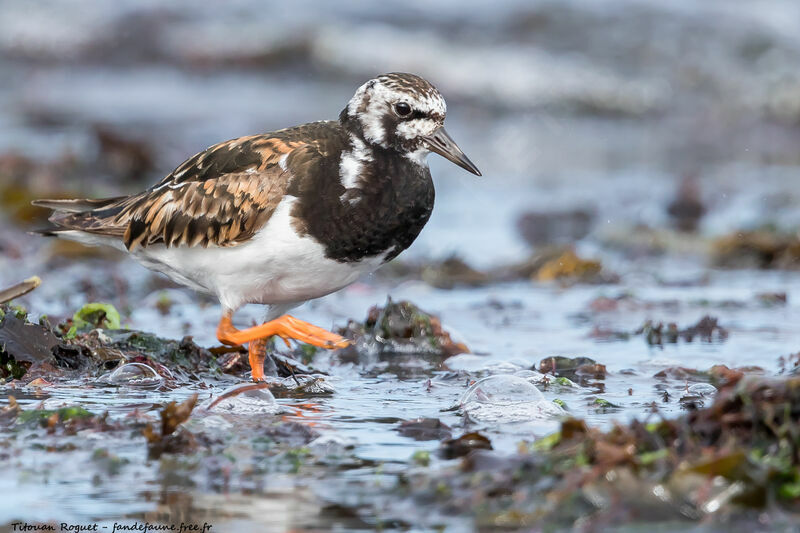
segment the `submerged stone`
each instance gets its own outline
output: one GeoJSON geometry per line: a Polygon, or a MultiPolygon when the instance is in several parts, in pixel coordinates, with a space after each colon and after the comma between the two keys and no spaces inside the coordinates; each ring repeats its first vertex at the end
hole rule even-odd
{"type": "Polygon", "coordinates": [[[400,435],[420,441],[431,440],[439,440],[451,437],[451,428],[442,422],[437,418],[419,418],[412,420],[404,421],[397,427],[397,431],[400,435]]]}
{"type": "Polygon", "coordinates": [[[443,442],[440,448],[440,455],[446,459],[451,459],[465,456],[473,450],[492,450],[493,448],[489,439],[485,436],[477,432],[471,432],[454,439],[449,439],[443,442]]]}

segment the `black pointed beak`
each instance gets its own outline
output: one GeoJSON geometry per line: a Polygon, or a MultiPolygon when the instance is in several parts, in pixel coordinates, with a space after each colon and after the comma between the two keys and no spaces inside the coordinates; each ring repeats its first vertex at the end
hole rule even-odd
{"type": "Polygon", "coordinates": [[[429,149],[468,171],[478,176],[483,175],[475,165],[464,153],[452,139],[442,126],[428,136],[424,137],[429,149]]]}

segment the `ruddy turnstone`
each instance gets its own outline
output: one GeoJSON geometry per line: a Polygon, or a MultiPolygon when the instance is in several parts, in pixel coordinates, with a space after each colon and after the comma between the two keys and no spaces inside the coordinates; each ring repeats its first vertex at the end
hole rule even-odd
{"type": "Polygon", "coordinates": [[[247,344],[253,381],[262,380],[267,339],[275,335],[327,348],[347,346],[346,339],[284,313],[301,303],[337,291],[390,260],[410,246],[430,217],[434,201],[434,189],[426,158],[432,150],[477,176],[480,172],[444,130],[446,103],[437,89],[422,77],[405,73],[390,73],[371,79],[358,89],[336,121],[320,121],[272,132],[238,138],[217,144],[189,158],[156,185],[139,194],[103,199],[40,200],[33,203],[55,210],[49,220],[55,225],[41,232],[91,245],[110,245],[127,252],[143,265],[193,289],[217,295],[223,310],[216,337],[227,345],[247,344]],[[239,331],[232,323],[233,312],[248,302],[269,305],[266,323],[239,331]]]}

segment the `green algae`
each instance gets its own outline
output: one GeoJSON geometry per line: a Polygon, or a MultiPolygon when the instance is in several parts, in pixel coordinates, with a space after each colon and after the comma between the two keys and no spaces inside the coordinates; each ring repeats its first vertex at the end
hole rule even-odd
{"type": "Polygon", "coordinates": [[[50,419],[53,415],[57,415],[58,421],[65,422],[75,419],[84,419],[96,416],[92,413],[81,406],[70,406],[52,410],[42,409],[26,410],[19,412],[17,419],[18,423],[23,424],[34,422],[39,422],[50,419]]]}
{"type": "Polygon", "coordinates": [[[121,321],[119,313],[113,305],[106,303],[95,302],[85,304],[72,316],[73,324],[78,330],[94,328],[99,328],[113,330],[121,329],[121,321]]]}

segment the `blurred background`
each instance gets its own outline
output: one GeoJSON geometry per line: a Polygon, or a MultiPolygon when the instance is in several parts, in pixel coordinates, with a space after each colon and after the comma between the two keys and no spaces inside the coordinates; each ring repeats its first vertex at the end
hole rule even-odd
{"type": "MultiPolygon", "coordinates": [[[[390,295],[442,317],[443,328],[473,351],[437,360],[360,352],[356,360],[331,352],[312,354],[314,368],[329,372],[336,394],[311,394],[319,409],[299,411],[303,422],[316,419],[333,455],[339,441],[359,460],[332,460],[328,471],[301,469],[300,482],[264,469],[262,444],[234,449],[236,464],[213,458],[190,474],[180,461],[143,463],[144,439],[116,435],[107,447],[131,462],[118,478],[102,473],[91,443],[72,452],[13,448],[37,442],[21,436],[4,451],[10,465],[0,482],[5,507],[0,520],[115,520],[120,516],[214,518],[224,531],[265,531],[265,520],[277,521],[272,531],[302,530],[297,523],[330,526],[329,515],[308,508],[308,486],[348,512],[363,492],[369,532],[393,515],[414,524],[436,523],[419,500],[386,513],[390,500],[377,495],[387,477],[406,470],[413,450],[432,454],[438,445],[397,434],[397,421],[419,416],[440,419],[459,434],[470,418],[452,410],[470,382],[489,375],[538,376],[547,407],[557,400],[590,424],[608,427],[613,420],[679,415],[704,403],[716,392],[709,369],[775,375],[800,372],[800,7],[799,0],[564,0],[356,2],[230,0],[223,2],[140,0],[0,0],[0,289],[39,274],[43,285],[15,302],[28,307],[33,323],[44,314],[55,325],[89,302],[111,302],[122,314],[122,326],[176,339],[189,334],[203,347],[213,347],[220,306],[214,299],[178,287],[118,253],[28,234],[29,229],[46,226],[47,212],[30,206],[32,198],[112,196],[137,192],[156,182],[190,156],[221,140],[337,117],[359,85],[382,72],[407,71],[427,77],[448,100],[447,130],[484,173],[479,179],[433,154],[429,159],[438,194],[433,217],[413,246],[373,276],[297,310],[297,316],[327,328],[362,319],[390,295]],[[555,387],[534,371],[551,372],[558,356],[591,363],[592,374],[555,387]],[[297,483],[299,490],[284,501],[273,497],[297,483]]],[[[68,400],[117,419],[199,390],[204,399],[247,379],[242,368],[233,375],[185,379],[172,390],[142,393],[81,380],[39,390],[4,375],[5,391],[29,406],[68,400]]],[[[558,429],[558,420],[533,407],[529,423],[505,423],[514,410],[499,402],[490,420],[477,426],[503,454],[558,429]]],[[[244,447],[264,430],[236,421],[214,430],[244,447]]],[[[262,318],[261,307],[249,305],[235,316],[241,326],[262,318]]],[[[655,516],[650,498],[640,516],[655,516]]],[[[476,506],[475,499],[458,496],[461,505],[476,506]]]]}
{"type": "MultiPolygon", "coordinates": [[[[711,1],[585,0],[486,2],[456,1],[367,4],[353,1],[276,3],[235,0],[221,6],[187,1],[0,2],[0,190],[2,209],[0,284],[70,265],[63,254],[104,259],[112,255],[28,236],[23,230],[43,225],[45,212],[28,206],[33,197],[114,195],[137,192],[158,180],[189,156],[220,140],[338,116],[357,86],[378,73],[405,70],[425,76],[438,86],[448,101],[448,130],[485,174],[478,180],[434,155],[429,158],[437,187],[437,205],[432,221],[402,261],[423,263],[457,256],[474,269],[484,270],[523,261],[541,245],[575,243],[580,253],[596,256],[622,276],[656,257],[659,275],[690,267],[727,266],[731,258],[715,258],[714,239],[760,228],[754,242],[734,243],[734,262],[754,267],[791,266],[797,262],[791,252],[800,218],[800,31],[800,4],[792,0],[711,1]]],[[[144,269],[123,267],[115,276],[124,280],[150,276],[144,269]]],[[[114,287],[103,269],[83,283],[114,287]]],[[[118,298],[118,287],[92,296],[118,298]]],[[[45,311],[57,311],[51,292],[45,311]]]]}

